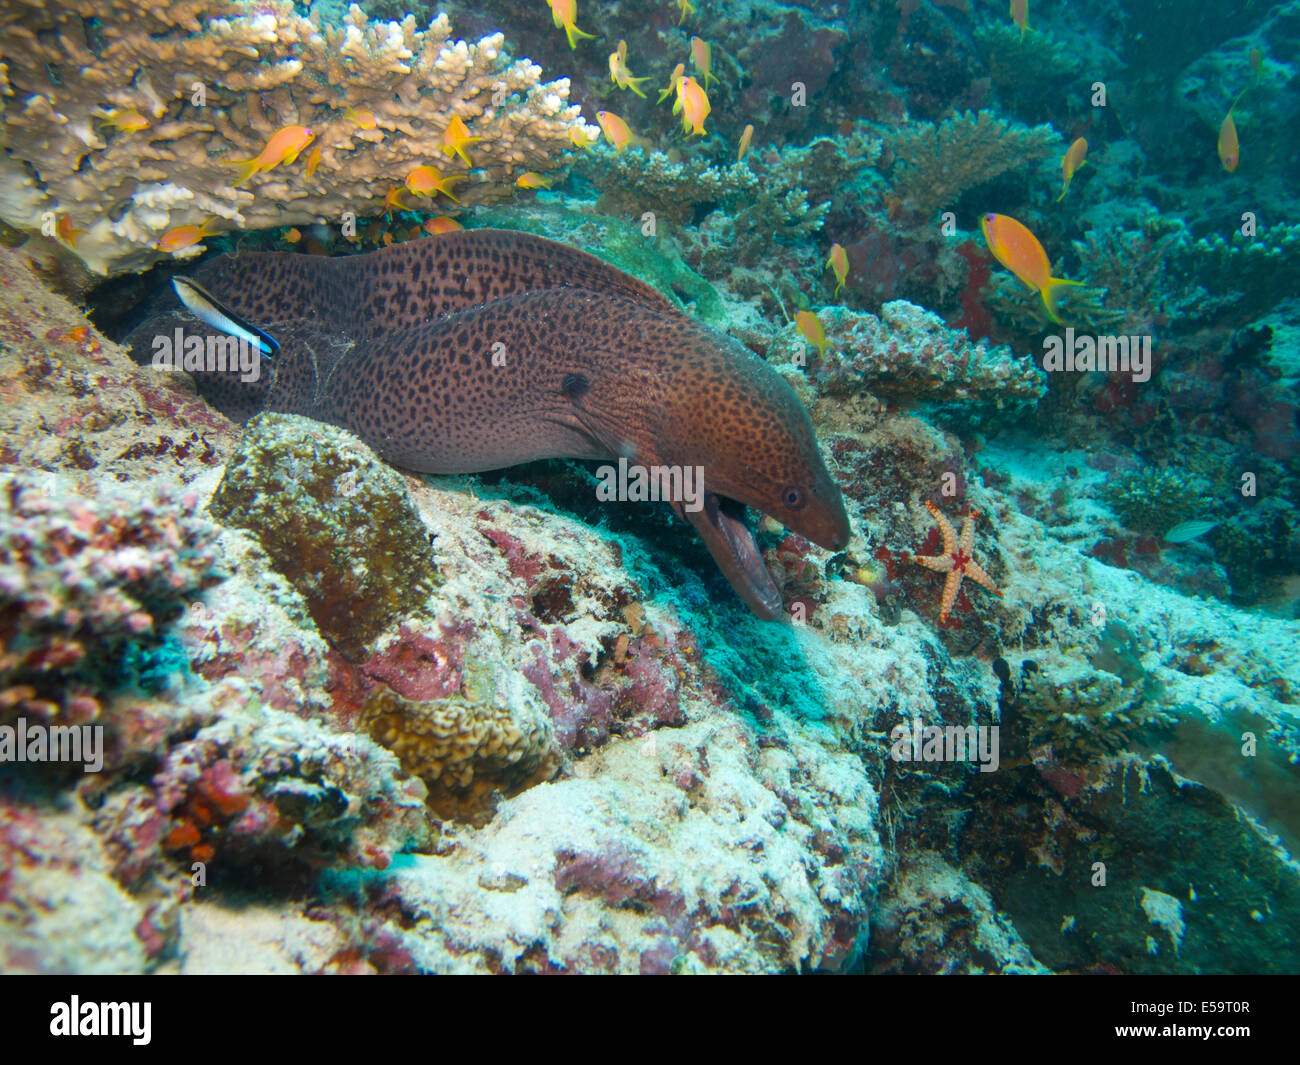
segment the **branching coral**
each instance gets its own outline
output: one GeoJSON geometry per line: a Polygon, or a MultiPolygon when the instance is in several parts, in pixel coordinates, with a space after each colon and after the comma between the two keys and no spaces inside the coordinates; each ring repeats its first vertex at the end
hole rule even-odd
{"type": "Polygon", "coordinates": [[[1062,150],[1060,136],[1048,125],[1029,127],[997,118],[989,111],[954,116],[941,123],[920,123],[898,128],[886,136],[886,147],[895,159],[892,173],[893,185],[904,202],[925,214],[943,206],[954,206],[961,194],[1006,172],[1034,164],[1062,150]]]}
{"type": "Polygon", "coordinates": [[[1039,86],[1046,81],[1075,74],[1080,68],[1080,59],[1049,34],[1041,31],[1023,35],[1009,23],[997,21],[977,28],[974,37],[979,54],[988,66],[990,77],[998,85],[1018,90],[1039,86]]]}
{"type": "MultiPolygon", "coordinates": [[[[1046,392],[1046,375],[1029,360],[1018,359],[1008,347],[972,342],[965,331],[950,329],[939,316],[901,300],[885,304],[880,317],[839,308],[824,308],[818,313],[835,353],[822,360],[813,375],[821,388],[830,393],[846,393],[862,388],[894,398],[952,403],[999,412],[1005,418],[1035,403],[1046,392]]],[[[800,343],[792,326],[786,331],[791,343],[800,343]]]]}
{"type": "Polygon", "coordinates": [[[543,83],[538,65],[505,57],[501,33],[471,44],[450,40],[450,23],[441,13],[423,32],[410,15],[401,22],[371,22],[355,4],[337,26],[298,14],[289,0],[255,4],[231,0],[72,0],[56,5],[17,0],[0,11],[1,216],[16,225],[35,227],[47,211],[76,231],[75,250],[96,272],[121,272],[162,257],[156,246],[163,232],[217,218],[219,231],[327,221],[382,211],[386,195],[415,167],[428,164],[463,180],[452,185],[462,203],[490,202],[508,196],[517,173],[556,169],[563,149],[597,136],[568,101],[568,80],[543,83]],[[277,131],[294,124],[312,128],[320,165],[307,177],[310,148],[295,163],[275,166],[238,189],[232,161],[256,158],[277,131]],[[442,151],[443,134],[455,116],[480,140],[468,147],[473,169],[442,151]]]}
{"type": "Polygon", "coordinates": [[[843,139],[820,138],[807,145],[749,154],[743,161],[724,166],[712,165],[702,155],[674,161],[662,152],[643,153],[640,149],[592,152],[579,168],[602,191],[602,203],[609,211],[637,216],[648,210],[678,223],[692,219],[702,208],[715,208],[727,218],[743,262],[750,244],[766,247],[772,240],[793,241],[819,231],[828,212],[844,205],[839,202],[860,196],[862,185],[880,158],[883,143],[859,130],[843,139]]]}

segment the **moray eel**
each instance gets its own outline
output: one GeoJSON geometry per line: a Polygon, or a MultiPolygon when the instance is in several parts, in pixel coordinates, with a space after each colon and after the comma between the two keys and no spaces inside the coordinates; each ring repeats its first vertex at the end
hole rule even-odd
{"type": "MultiPolygon", "coordinates": [[[[237,419],[265,410],[303,415],[351,430],[393,465],[439,474],[486,471],[542,458],[613,459],[621,456],[643,466],[702,466],[704,489],[699,510],[671,504],[697,531],[731,584],[754,613],[769,620],[781,613],[782,598],[743,519],[744,506],[754,507],[826,549],[843,549],[851,533],[841,494],[822,461],[809,417],[788,383],[749,349],[685,316],[652,288],[586,253],[529,234],[470,229],[355,256],[329,258],[290,253],[246,253],[209,259],[196,271],[185,303],[209,298],[217,305],[206,320],[233,319],[250,335],[272,338],[279,347],[256,382],[210,371],[195,375],[203,395],[237,419]]],[[[168,307],[136,329],[130,339],[138,359],[149,362],[151,338],[195,325],[172,296],[168,307]]]]}

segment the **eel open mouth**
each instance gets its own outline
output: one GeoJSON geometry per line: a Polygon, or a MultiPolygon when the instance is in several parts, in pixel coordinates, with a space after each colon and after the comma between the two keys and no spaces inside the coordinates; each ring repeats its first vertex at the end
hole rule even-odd
{"type": "Polygon", "coordinates": [[[753,534],[745,522],[745,506],[730,499],[707,491],[703,493],[703,506],[699,511],[681,513],[695,527],[717,564],[738,594],[756,615],[768,620],[776,618],[781,612],[783,604],[780,592],[760,554],[753,534]]]}

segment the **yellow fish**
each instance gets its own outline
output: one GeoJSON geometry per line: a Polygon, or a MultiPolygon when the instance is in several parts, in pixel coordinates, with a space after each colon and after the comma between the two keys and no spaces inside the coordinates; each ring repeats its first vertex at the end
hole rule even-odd
{"type": "Polygon", "coordinates": [[[281,163],[292,164],[301,152],[314,139],[314,133],[310,128],[302,126],[288,126],[277,131],[269,140],[260,154],[253,159],[227,162],[223,165],[240,167],[242,171],[238,179],[231,184],[236,187],[247,181],[256,173],[269,171],[281,163]]]}
{"type": "Polygon", "coordinates": [[[594,39],[595,35],[584,32],[576,27],[576,20],[577,0],[546,0],[552,12],[554,25],[565,29],[570,49],[576,49],[576,38],[594,39]]]}
{"type": "Polygon", "coordinates": [[[597,120],[606,137],[618,153],[624,150],[635,138],[630,128],[624,120],[613,112],[601,110],[597,112],[597,120]]]}
{"type": "Polygon", "coordinates": [[[551,182],[535,172],[524,172],[516,179],[515,184],[519,187],[526,189],[535,189],[540,188],[549,189],[551,186],[551,182]]]}
{"type": "Polygon", "coordinates": [[[310,180],[312,176],[321,163],[322,159],[320,146],[317,146],[310,154],[306,166],[305,174],[307,179],[310,180]]]}
{"type": "Polygon", "coordinates": [[[384,200],[385,213],[391,223],[393,211],[404,211],[412,209],[402,202],[401,197],[402,187],[391,186],[384,200]]]}
{"type": "Polygon", "coordinates": [[[427,219],[423,226],[424,230],[432,236],[463,229],[463,226],[454,219],[446,216],[427,219]]]}
{"type": "Polygon", "coordinates": [[[679,62],[670,76],[668,87],[661,92],[656,103],[662,104],[667,97],[677,91],[679,82],[684,76],[685,65],[679,62]]]}
{"type": "Polygon", "coordinates": [[[1015,25],[1019,28],[1022,41],[1028,26],[1028,0],[1011,0],[1010,7],[1010,13],[1015,25]]]}
{"type": "Polygon", "coordinates": [[[747,124],[742,133],[739,142],[737,161],[743,158],[750,146],[754,130],[753,124],[747,124]]]}
{"type": "Polygon", "coordinates": [[[364,110],[358,111],[349,106],[344,109],[344,116],[352,121],[358,128],[369,130],[377,128],[377,120],[372,112],[364,110]]]}
{"type": "Polygon", "coordinates": [[[1062,288],[1082,283],[1052,277],[1050,261],[1041,243],[1023,224],[1008,216],[986,213],[981,217],[981,227],[987,243],[994,257],[1034,291],[1040,292],[1048,314],[1054,322],[1061,324],[1056,305],[1062,288]]]}
{"type": "Polygon", "coordinates": [[[815,345],[818,349],[819,356],[824,355],[824,350],[828,345],[822,325],[817,315],[810,311],[797,311],[796,320],[799,331],[809,343],[815,345]]]}
{"type": "Polygon", "coordinates": [[[692,61],[695,68],[704,78],[704,87],[707,91],[710,77],[714,82],[718,80],[711,72],[711,45],[698,36],[693,36],[691,42],[692,61]]]}
{"type": "Polygon", "coordinates": [[[1240,157],[1240,150],[1237,129],[1232,115],[1236,105],[1245,91],[1244,89],[1233,102],[1221,125],[1218,138],[1218,155],[1224,169],[1230,173],[1235,171],[1239,163],[1240,157]]]}
{"type": "Polygon", "coordinates": [[[65,214],[60,216],[56,226],[56,231],[61,240],[75,249],[78,236],[85,234],[86,230],[74,228],[70,216],[65,214]]]}
{"type": "Polygon", "coordinates": [[[1073,142],[1062,159],[1062,167],[1064,180],[1063,187],[1060,194],[1057,198],[1057,203],[1065,198],[1073,176],[1081,166],[1085,164],[1088,145],[1086,139],[1080,137],[1073,142]]]}
{"type": "Polygon", "coordinates": [[[620,39],[616,52],[609,54],[609,66],[611,74],[611,79],[620,89],[630,89],[644,99],[646,94],[639,88],[639,84],[652,80],[647,77],[634,78],[626,64],[627,45],[625,40],[620,39]]]}
{"type": "Polygon", "coordinates": [[[591,147],[591,143],[587,138],[584,128],[575,126],[570,129],[570,139],[575,148],[585,151],[591,147]]]}
{"type": "Polygon", "coordinates": [[[135,132],[149,128],[150,121],[137,110],[130,110],[124,111],[114,108],[101,120],[107,124],[123,132],[135,132]]]}
{"type": "Polygon", "coordinates": [[[470,135],[467,127],[462,119],[458,115],[454,115],[442,135],[442,149],[449,157],[454,154],[459,156],[465,163],[467,167],[473,165],[464,150],[467,146],[479,142],[482,138],[470,135]]]}
{"type": "Polygon", "coordinates": [[[157,248],[163,252],[172,253],[192,246],[198,243],[206,237],[215,236],[217,231],[214,227],[218,222],[218,218],[210,217],[203,222],[200,226],[188,225],[176,227],[166,232],[157,243],[157,248]]]}
{"type": "Polygon", "coordinates": [[[681,80],[678,85],[678,106],[674,108],[674,114],[679,108],[682,112],[683,131],[691,135],[705,134],[704,123],[711,110],[706,92],[692,76],[681,80]]]}
{"type": "Polygon", "coordinates": [[[464,179],[459,175],[453,175],[445,178],[439,170],[432,166],[424,165],[413,169],[406,177],[406,188],[416,195],[431,197],[440,192],[454,201],[459,202],[449,186],[449,182],[464,179]]]}
{"type": "Polygon", "coordinates": [[[836,241],[832,246],[826,265],[832,268],[837,279],[835,294],[843,287],[849,270],[849,265],[845,249],[836,241]]]}
{"type": "Polygon", "coordinates": [[[300,230],[295,227],[290,229],[284,234],[283,238],[287,243],[294,244],[298,243],[302,238],[302,234],[300,230]]]}
{"type": "Polygon", "coordinates": [[[683,24],[688,15],[694,14],[696,10],[689,0],[676,0],[681,12],[679,20],[679,25],[683,24]]]}

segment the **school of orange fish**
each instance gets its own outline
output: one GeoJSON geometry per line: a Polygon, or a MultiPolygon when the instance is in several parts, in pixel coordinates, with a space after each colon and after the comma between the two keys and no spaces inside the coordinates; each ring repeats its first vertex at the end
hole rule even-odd
{"type": "MultiPolygon", "coordinates": [[[[1061,323],[1059,299],[1064,289],[1080,283],[1052,276],[1050,259],[1041,243],[1025,225],[1008,216],[986,212],[980,219],[982,233],[993,257],[1041,297],[1051,320],[1061,323]]],[[[694,76],[686,74],[685,62],[677,64],[657,100],[661,104],[674,95],[673,115],[681,115],[682,131],[687,136],[706,135],[705,123],[712,110],[707,88],[715,81],[710,43],[693,35],[690,48],[694,76]]],[[[281,165],[292,165],[316,137],[312,129],[294,124],[276,131],[256,158],[228,162],[240,172],[232,184],[238,186],[281,165]]],[[[465,180],[461,175],[445,175],[433,165],[421,165],[408,172],[402,185],[390,187],[383,207],[391,223],[394,211],[414,210],[401,199],[403,191],[431,201],[440,194],[459,204],[450,182],[465,180]]],[[[1217,150],[1223,170],[1234,172],[1240,163],[1240,146],[1234,113],[1249,84],[1232,102],[1219,128],[1217,150]]],[[[219,219],[212,217],[201,225],[178,226],[166,232],[157,243],[158,250],[174,254],[218,233],[219,219]]],[[[649,148],[651,142],[635,133],[623,118],[609,110],[598,110],[595,118],[609,143],[619,153],[632,144],[649,148]]],[[[577,0],[546,0],[556,27],[564,29],[570,49],[576,49],[579,40],[594,40],[597,36],[577,28],[577,0]]],[[[442,151],[473,167],[467,148],[480,141],[458,115],[452,117],[442,135],[442,151]]],[[[633,76],[629,67],[626,41],[621,39],[608,61],[611,80],[616,87],[646,97],[641,87],[652,78],[633,76]]],[[[1061,161],[1063,182],[1058,202],[1065,198],[1076,173],[1087,162],[1088,142],[1080,136],[1070,145],[1061,161]]],[[[147,129],[151,123],[139,111],[108,109],[100,120],[125,134],[147,129]]],[[[800,311],[795,317],[800,333],[821,352],[827,345],[823,327],[814,312],[800,311]]],[[[849,265],[844,247],[833,242],[826,266],[834,271],[837,295],[847,280],[849,265]]],[[[452,217],[440,216],[409,232],[413,238],[422,231],[434,235],[462,228],[452,217]]],[[[1010,0],[1010,17],[1022,36],[1029,30],[1028,0],[1010,0]]],[[[518,175],[514,183],[524,190],[550,189],[549,180],[533,171],[518,175]]],[[[56,235],[72,247],[84,231],[74,228],[66,214],[57,220],[56,235]]],[[[378,123],[373,113],[346,108],[343,114],[360,129],[374,130],[378,123]]],[[[738,141],[737,161],[745,158],[755,129],[748,123],[738,141]]],[[[322,161],[319,145],[308,156],[305,174],[309,181],[322,161]]],[[[680,11],[679,26],[697,11],[690,0],[672,0],[680,11]]],[[[1250,64],[1258,85],[1264,53],[1257,47],[1250,52],[1250,64]]],[[[301,231],[291,228],[283,239],[292,244],[302,239],[301,231]]],[[[574,147],[586,150],[588,143],[575,130],[574,147]]],[[[392,233],[384,232],[383,243],[393,244],[392,233]]]]}

